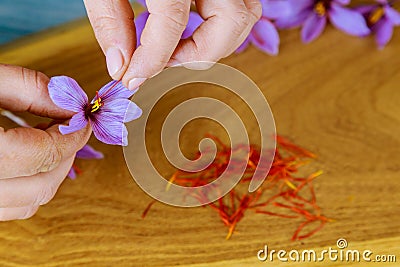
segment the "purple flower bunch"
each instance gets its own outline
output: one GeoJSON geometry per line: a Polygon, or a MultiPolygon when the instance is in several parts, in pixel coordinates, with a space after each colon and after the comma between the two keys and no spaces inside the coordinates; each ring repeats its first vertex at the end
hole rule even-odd
{"type": "Polygon", "coordinates": [[[376,0],[377,3],[358,6],[353,8],[345,7],[350,4],[351,0],[286,0],[291,5],[291,14],[285,17],[281,17],[275,21],[277,27],[282,29],[296,27],[301,27],[301,35],[303,43],[308,43],[314,40],[321,35],[328,21],[336,28],[350,35],[362,37],[366,36],[372,33],[376,35],[376,40],[379,47],[382,48],[388,43],[392,36],[394,27],[400,25],[400,13],[393,8],[394,1],[386,0],[376,0]]]}
{"type": "Polygon", "coordinates": [[[375,35],[375,39],[377,44],[379,48],[383,48],[390,40],[392,38],[393,32],[394,27],[400,25],[400,12],[394,9],[393,6],[394,1],[382,0],[376,0],[376,3],[373,4],[360,6],[354,9],[361,13],[366,20],[371,31],[375,35]]]}
{"type": "MultiPolygon", "coordinates": [[[[379,48],[383,48],[390,40],[393,34],[393,28],[400,25],[400,12],[394,9],[393,5],[396,0],[377,0],[373,3],[350,8],[349,5],[352,0],[260,0],[262,5],[262,17],[254,26],[247,38],[237,50],[238,53],[244,50],[251,44],[270,55],[277,55],[279,51],[280,40],[279,36],[278,29],[285,29],[301,27],[301,38],[304,43],[311,42],[320,36],[329,22],[336,28],[350,35],[355,36],[363,37],[374,34],[379,48]]],[[[182,36],[183,39],[190,37],[203,20],[199,14],[191,11],[188,24],[186,29],[182,36]]],[[[149,14],[146,10],[135,19],[135,23],[137,30],[137,34],[138,46],[140,43],[140,37],[149,14]]],[[[146,1],[141,0],[136,0],[144,6],[146,1]]]]}

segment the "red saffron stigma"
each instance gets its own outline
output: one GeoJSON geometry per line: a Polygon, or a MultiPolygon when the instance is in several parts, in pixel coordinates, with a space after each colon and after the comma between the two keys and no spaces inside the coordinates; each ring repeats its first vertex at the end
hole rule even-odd
{"type": "Polygon", "coordinates": [[[96,99],[99,100],[100,98],[97,90],[96,92],[96,99]]]}
{"type": "Polygon", "coordinates": [[[83,171],[74,163],[72,166],[72,167],[74,170],[78,175],[83,173],[83,171]]]}
{"type": "MultiPolygon", "coordinates": [[[[228,229],[226,239],[231,238],[238,224],[243,218],[247,210],[252,210],[255,214],[300,220],[300,224],[292,236],[291,240],[299,240],[310,237],[322,229],[325,224],[331,220],[321,214],[321,208],[318,206],[314,188],[312,184],[315,179],[322,174],[321,170],[305,177],[295,176],[300,167],[308,163],[312,159],[316,158],[315,154],[290,142],[285,138],[277,135],[277,147],[275,151],[275,157],[270,170],[262,186],[255,192],[251,193],[247,192],[248,185],[254,174],[255,170],[259,163],[261,150],[256,146],[251,144],[246,169],[240,183],[225,196],[212,203],[206,205],[217,212],[222,222],[228,229]],[[318,226],[306,233],[302,233],[305,227],[309,228],[315,222],[318,226]]],[[[217,145],[218,149],[214,161],[205,169],[196,173],[186,172],[178,170],[170,177],[169,182],[188,187],[196,187],[208,184],[218,178],[227,168],[228,164],[239,165],[239,161],[229,163],[232,151],[236,151],[247,147],[241,145],[231,148],[226,145],[217,137],[207,133],[206,138],[211,138],[217,145]]],[[[206,191],[194,196],[200,201],[208,200],[206,191]]],[[[142,219],[146,216],[155,201],[152,201],[143,212],[142,219]]],[[[200,152],[197,152],[194,158],[200,157],[200,152]]],[[[236,170],[233,165],[232,172],[236,170]]]]}
{"type": "MultiPolygon", "coordinates": [[[[114,80],[114,82],[110,88],[103,94],[102,95],[101,97],[103,97],[109,93],[120,81],[121,83],[121,79],[119,80],[114,80]]],[[[99,98],[98,94],[96,93],[97,100],[99,98]]]]}
{"type": "Polygon", "coordinates": [[[145,218],[148,212],[152,206],[156,201],[152,201],[152,203],[151,201],[143,212],[141,216],[143,220],[145,218]]]}

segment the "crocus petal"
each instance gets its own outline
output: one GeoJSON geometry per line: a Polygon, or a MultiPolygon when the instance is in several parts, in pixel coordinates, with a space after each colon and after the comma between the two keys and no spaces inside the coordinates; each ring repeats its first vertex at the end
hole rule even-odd
{"type": "Polygon", "coordinates": [[[55,104],[61,108],[75,112],[82,111],[86,105],[88,101],[87,96],[83,90],[74,79],[66,76],[56,76],[51,78],[48,87],[50,97],[55,104]]]}
{"type": "MultiPolygon", "coordinates": [[[[112,81],[105,85],[98,91],[98,95],[99,95],[103,102],[110,101],[114,100],[115,99],[125,98],[126,99],[131,97],[137,90],[138,89],[131,91],[130,90],[122,85],[122,82],[112,81]]],[[[92,101],[97,100],[95,96],[92,101]]]]}
{"type": "Polygon", "coordinates": [[[122,122],[106,120],[102,119],[103,120],[95,120],[91,121],[91,123],[95,137],[102,142],[107,144],[116,145],[121,145],[125,146],[128,144],[127,137],[128,133],[126,127],[122,122]]]}
{"type": "Polygon", "coordinates": [[[375,4],[376,5],[366,5],[358,6],[353,9],[354,10],[360,13],[364,16],[368,16],[368,14],[369,14],[379,6],[375,4]]]}
{"type": "Polygon", "coordinates": [[[137,2],[142,5],[142,6],[147,7],[146,2],[145,0],[136,0],[136,2],[137,2]]]}
{"type": "Polygon", "coordinates": [[[145,26],[146,23],[149,16],[149,12],[145,11],[140,14],[140,15],[135,18],[134,22],[136,30],[137,46],[137,47],[141,44],[140,39],[141,39],[141,35],[145,26]]]}
{"type": "Polygon", "coordinates": [[[375,1],[381,4],[388,4],[388,0],[377,0],[375,1]]]}
{"type": "Polygon", "coordinates": [[[380,20],[374,25],[373,30],[376,34],[376,41],[379,47],[379,48],[383,48],[390,40],[393,34],[393,29],[394,27],[392,23],[385,17],[380,20]]]}
{"type": "Polygon", "coordinates": [[[351,35],[358,36],[364,36],[369,35],[370,31],[363,16],[356,11],[345,8],[337,4],[332,3],[329,12],[329,16],[330,20],[335,27],[351,35]]]}
{"type": "Polygon", "coordinates": [[[136,104],[131,101],[127,99],[116,99],[111,101],[107,101],[99,110],[95,115],[97,120],[108,120],[122,122],[128,122],[138,118],[142,115],[142,111],[136,104]]]}
{"type": "Polygon", "coordinates": [[[291,15],[287,17],[282,17],[275,20],[275,24],[277,28],[284,29],[292,28],[297,27],[303,24],[304,22],[308,17],[311,14],[312,10],[311,10],[305,9],[307,10],[303,10],[298,13],[291,15]]]}
{"type": "Polygon", "coordinates": [[[346,5],[350,4],[351,0],[334,0],[334,2],[335,2],[342,5],[346,5]]]}
{"type": "Polygon", "coordinates": [[[308,43],[314,40],[318,37],[320,36],[324,29],[325,28],[327,19],[326,16],[320,16],[317,14],[313,12],[307,19],[304,24],[301,33],[302,40],[304,43],[308,43]]]}
{"type": "Polygon", "coordinates": [[[391,7],[387,5],[385,8],[385,14],[386,16],[394,25],[399,26],[400,24],[400,12],[399,12],[391,7]]]}
{"type": "Polygon", "coordinates": [[[77,176],[75,171],[73,167],[72,166],[67,175],[67,177],[73,180],[76,179],[76,175],[77,176]]]}
{"type": "Polygon", "coordinates": [[[314,0],[286,0],[289,4],[291,8],[291,14],[298,13],[303,10],[312,8],[314,6],[315,2],[314,0]]]}
{"type": "Polygon", "coordinates": [[[262,7],[262,16],[271,19],[277,19],[281,17],[286,17],[290,15],[292,10],[291,6],[289,2],[285,0],[263,0],[261,1],[262,7]]]}
{"type": "Polygon", "coordinates": [[[250,43],[249,38],[246,38],[242,44],[236,49],[235,53],[240,53],[244,51],[249,45],[250,43]]]}
{"type": "Polygon", "coordinates": [[[185,30],[184,31],[181,38],[184,39],[185,39],[191,36],[194,32],[204,21],[200,15],[198,13],[194,12],[190,12],[189,17],[188,23],[185,30]]]}
{"type": "Polygon", "coordinates": [[[262,17],[254,26],[251,33],[249,37],[252,43],[258,48],[262,50],[271,55],[277,55],[279,51],[279,46],[280,40],[279,35],[274,25],[266,18],[262,17]]]}
{"type": "Polygon", "coordinates": [[[139,118],[142,114],[142,110],[134,103],[135,102],[129,101],[129,104],[127,109],[125,115],[123,122],[125,122],[126,123],[139,118]]]}
{"type": "Polygon", "coordinates": [[[82,129],[86,126],[88,122],[86,118],[85,119],[85,115],[84,111],[82,111],[77,113],[70,119],[69,124],[68,126],[62,125],[59,126],[59,130],[63,135],[72,133],[78,131],[82,129]]]}
{"type": "Polygon", "coordinates": [[[104,155],[100,152],[96,150],[92,147],[90,145],[86,145],[76,153],[76,158],[85,159],[100,159],[104,158],[104,155]]]}

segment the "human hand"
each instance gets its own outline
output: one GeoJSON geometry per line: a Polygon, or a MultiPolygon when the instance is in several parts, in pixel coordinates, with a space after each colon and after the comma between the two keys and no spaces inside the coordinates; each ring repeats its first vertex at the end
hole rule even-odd
{"type": "Polygon", "coordinates": [[[150,14],[142,34],[139,47],[135,50],[136,44],[136,37],[133,19],[134,15],[128,0],[115,1],[111,0],[84,0],[88,15],[98,41],[106,57],[107,65],[110,76],[116,80],[122,79],[123,84],[132,90],[136,88],[148,78],[155,75],[168,65],[172,65],[192,61],[206,61],[215,62],[233,53],[245,39],[256,22],[261,16],[262,9],[259,0],[199,0],[193,1],[196,5],[198,13],[205,20],[194,33],[191,38],[180,40],[182,34],[188,22],[191,0],[170,0],[166,1],[152,0],[146,0],[147,7],[150,14]]]}
{"type": "MultiPolygon", "coordinates": [[[[28,218],[35,214],[39,206],[45,204],[52,199],[60,185],[68,173],[72,165],[76,152],[84,146],[90,137],[91,131],[89,126],[77,132],[67,135],[61,135],[58,129],[58,125],[54,125],[44,130],[32,128],[17,128],[6,130],[0,126],[0,221],[28,218]]],[[[13,111],[26,111],[40,116],[64,120],[69,118],[74,114],[56,106],[49,97],[47,87],[49,80],[44,74],[19,67],[0,64],[0,107],[13,111]]]]}

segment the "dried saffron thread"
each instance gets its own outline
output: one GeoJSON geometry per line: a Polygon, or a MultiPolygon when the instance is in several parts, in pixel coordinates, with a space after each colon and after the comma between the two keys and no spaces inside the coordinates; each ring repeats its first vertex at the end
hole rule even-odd
{"type": "MultiPolygon", "coordinates": [[[[301,150],[301,154],[302,152],[303,156],[307,156],[314,157],[314,155],[309,153],[306,153],[305,150],[301,150]]],[[[289,179],[285,179],[286,184],[293,189],[296,187],[289,181],[287,180],[289,179]]],[[[287,172],[282,172],[282,177],[288,177],[287,172]]],[[[306,215],[308,215],[307,212],[300,212],[306,215]]],[[[292,145],[290,146],[293,151],[293,147],[293,146],[292,145]]],[[[286,146],[288,142],[285,142],[285,144],[286,146]]],[[[300,151],[297,149],[295,150],[294,151],[300,151]]],[[[279,187],[282,188],[282,185],[279,187]]],[[[310,217],[309,215],[308,217],[310,217]]]]}
{"type": "Polygon", "coordinates": [[[143,212],[141,216],[143,219],[144,219],[149,211],[156,201],[151,201],[143,212]]]}
{"type": "Polygon", "coordinates": [[[82,174],[84,172],[75,164],[73,164],[72,167],[74,171],[78,174],[82,174]]]}
{"type": "Polygon", "coordinates": [[[280,217],[287,218],[299,218],[299,216],[293,215],[280,214],[267,211],[259,210],[254,211],[257,213],[267,214],[268,215],[280,217]]]}
{"type": "MultiPolygon", "coordinates": [[[[273,216],[291,219],[304,219],[292,236],[292,240],[307,238],[319,231],[326,223],[332,220],[321,215],[321,209],[317,204],[314,188],[312,183],[323,171],[316,172],[306,177],[299,177],[295,176],[301,166],[309,163],[309,159],[315,159],[316,155],[305,149],[297,146],[281,136],[277,136],[277,146],[273,163],[262,187],[253,193],[248,193],[246,188],[245,194],[237,188],[232,189],[225,197],[207,205],[217,212],[224,225],[228,227],[227,240],[231,237],[235,231],[237,225],[241,220],[248,209],[252,210],[257,214],[273,216]],[[306,234],[300,234],[306,225],[319,221],[320,225],[306,234]],[[270,211],[271,208],[278,209],[283,212],[270,211]],[[273,195],[267,196],[268,192],[273,195]]],[[[228,171],[235,172],[242,161],[229,158],[233,153],[247,148],[246,145],[239,145],[232,148],[228,147],[217,137],[207,133],[206,137],[213,139],[217,145],[218,149],[214,160],[206,169],[196,173],[191,173],[179,170],[170,177],[167,191],[172,182],[181,186],[194,187],[205,185],[215,180],[229,167],[228,171]]],[[[239,184],[246,184],[251,180],[260,158],[260,149],[256,146],[250,145],[246,169],[242,179],[239,184]]],[[[202,202],[207,201],[207,191],[192,195],[202,202]]],[[[154,202],[151,202],[141,216],[144,218],[154,202]]],[[[195,154],[195,159],[201,156],[200,152],[195,154]]],[[[205,150],[204,153],[211,153],[211,150],[205,150]]],[[[219,189],[214,187],[215,191],[219,189]]]]}
{"type": "Polygon", "coordinates": [[[121,80],[117,80],[115,81],[114,81],[113,85],[100,97],[103,97],[109,93],[120,81],[121,83],[121,80]]]}

